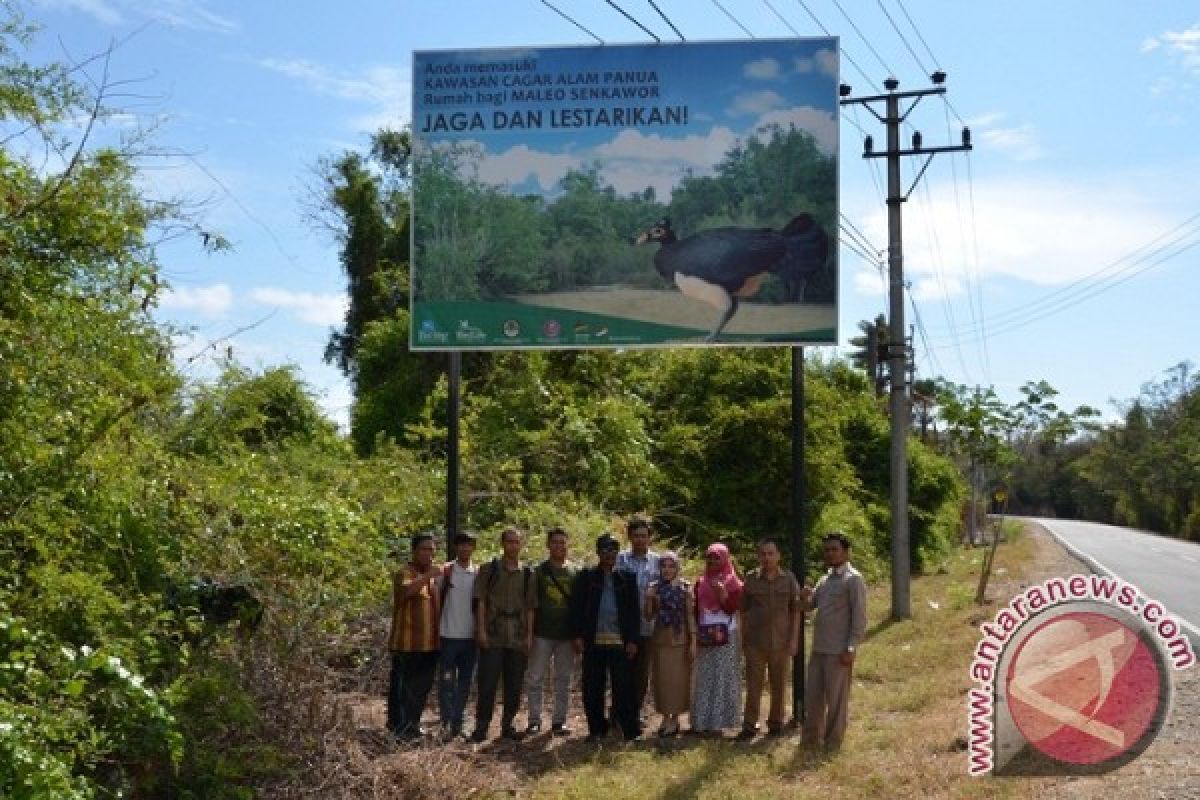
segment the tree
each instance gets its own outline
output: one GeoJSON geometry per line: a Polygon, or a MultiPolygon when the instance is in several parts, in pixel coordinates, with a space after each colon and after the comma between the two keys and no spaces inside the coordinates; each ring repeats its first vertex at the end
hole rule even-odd
{"type": "Polygon", "coordinates": [[[351,417],[353,439],[360,454],[371,453],[380,435],[402,442],[408,425],[418,420],[426,398],[435,386],[442,371],[441,359],[412,353],[408,349],[410,297],[409,293],[411,173],[412,165],[411,139],[407,131],[382,130],[373,136],[368,156],[350,152],[318,164],[320,183],[312,216],[332,231],[342,246],[340,257],[350,297],[343,327],[332,333],[324,355],[328,362],[337,364],[353,385],[354,401],[351,417]]]}
{"type": "Polygon", "coordinates": [[[885,369],[887,362],[888,325],[884,315],[880,314],[873,320],[861,320],[858,324],[860,335],[849,338],[849,343],[855,348],[850,355],[851,363],[866,373],[876,396],[882,396],[886,388],[885,369]]]}

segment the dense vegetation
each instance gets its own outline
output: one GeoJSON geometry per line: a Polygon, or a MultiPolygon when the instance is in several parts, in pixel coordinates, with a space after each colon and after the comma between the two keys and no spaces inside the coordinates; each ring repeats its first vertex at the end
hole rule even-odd
{"type": "Polygon", "coordinates": [[[1200,379],[1187,363],[1180,363],[1165,378],[1145,384],[1139,396],[1121,406],[1120,420],[1079,439],[1033,441],[1015,472],[1015,507],[1023,512],[1086,519],[1141,528],[1193,540],[1200,540],[1200,379]]]}

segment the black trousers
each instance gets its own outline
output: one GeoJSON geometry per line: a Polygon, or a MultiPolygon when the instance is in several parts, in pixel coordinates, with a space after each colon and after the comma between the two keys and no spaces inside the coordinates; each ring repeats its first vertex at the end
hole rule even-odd
{"type": "Polygon", "coordinates": [[[402,736],[412,735],[418,732],[421,717],[436,675],[439,655],[437,651],[425,652],[393,652],[387,706],[387,727],[392,733],[402,736]]]}
{"type": "Polygon", "coordinates": [[[610,720],[605,716],[605,700],[606,684],[611,683],[614,721],[619,725],[625,738],[630,740],[641,734],[634,702],[634,660],[629,658],[621,647],[588,647],[584,652],[582,659],[582,681],[583,703],[590,736],[603,736],[608,732],[610,720]]]}
{"type": "Polygon", "coordinates": [[[633,700],[634,712],[640,719],[648,689],[650,678],[650,649],[651,637],[640,637],[638,641],[638,650],[636,658],[633,662],[633,700]]]}
{"type": "Polygon", "coordinates": [[[523,649],[490,647],[479,651],[477,671],[478,677],[478,688],[475,730],[486,732],[491,722],[494,710],[498,685],[503,680],[503,698],[502,731],[512,728],[520,703],[528,654],[523,649]]]}

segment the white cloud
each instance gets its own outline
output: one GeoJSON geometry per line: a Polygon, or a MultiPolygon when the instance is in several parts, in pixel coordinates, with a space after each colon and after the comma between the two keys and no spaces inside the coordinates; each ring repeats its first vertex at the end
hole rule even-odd
{"type": "Polygon", "coordinates": [[[853,272],[853,283],[855,292],[860,295],[870,297],[884,296],[886,283],[881,279],[878,271],[865,266],[861,266],[853,272]]]}
{"type": "Polygon", "coordinates": [[[233,294],[228,284],[220,283],[206,287],[184,287],[168,288],[160,294],[159,308],[189,311],[193,311],[208,317],[222,316],[233,304],[233,294]]]}
{"type": "Polygon", "coordinates": [[[383,64],[371,66],[357,73],[335,72],[320,64],[304,59],[283,59],[268,58],[257,61],[259,66],[297,81],[314,93],[368,106],[369,110],[351,119],[350,123],[355,129],[372,131],[384,127],[398,128],[408,120],[411,104],[411,78],[409,69],[383,64]]]}
{"type": "Polygon", "coordinates": [[[1017,161],[1029,161],[1038,159],[1045,155],[1045,151],[1039,143],[1032,125],[1028,123],[1010,128],[997,128],[980,132],[977,138],[984,147],[990,147],[1006,152],[1017,161]]]}
{"type": "Polygon", "coordinates": [[[240,26],[237,22],[208,10],[200,3],[190,0],[158,0],[153,10],[148,10],[149,15],[171,26],[206,31],[229,34],[239,30],[240,26]]]}
{"type": "Polygon", "coordinates": [[[817,52],[814,57],[818,69],[825,74],[834,77],[838,77],[839,65],[839,61],[837,52],[829,49],[824,49],[817,52]]]}
{"type": "Polygon", "coordinates": [[[680,138],[670,138],[655,134],[647,134],[631,129],[624,130],[610,142],[595,148],[595,154],[605,159],[632,159],[656,161],[673,161],[701,168],[712,168],[736,142],[737,136],[727,127],[717,126],[704,136],[693,134],[680,138]]]}
{"type": "Polygon", "coordinates": [[[775,124],[786,131],[790,126],[809,131],[813,136],[820,151],[827,155],[836,154],[838,143],[838,130],[837,119],[834,114],[809,107],[794,107],[769,112],[760,117],[753,129],[757,131],[775,124]]]}
{"type": "Polygon", "coordinates": [[[123,18],[119,11],[110,4],[104,0],[35,0],[34,5],[49,9],[70,10],[78,11],[87,14],[103,24],[114,25],[121,23],[123,18]]]}
{"type": "Polygon", "coordinates": [[[980,147],[1000,151],[1017,161],[1030,161],[1042,158],[1045,154],[1045,150],[1038,140],[1036,132],[1032,124],[1003,125],[1009,116],[1004,112],[994,111],[981,114],[969,120],[968,124],[975,133],[975,138],[980,147]]]}
{"type": "Polygon", "coordinates": [[[569,169],[583,165],[580,158],[567,154],[546,153],[534,150],[525,145],[519,145],[503,152],[486,158],[479,165],[478,179],[493,185],[516,184],[522,183],[531,177],[545,190],[549,190],[557,184],[569,169]]]}
{"type": "MultiPolygon", "coordinates": [[[[1179,222],[1150,203],[1155,196],[1146,192],[1146,185],[1166,180],[1166,176],[1122,176],[1071,180],[1048,177],[1009,177],[988,181],[976,180],[973,189],[977,243],[972,237],[971,213],[960,186],[958,203],[953,185],[941,181],[928,184],[928,192],[916,191],[905,209],[905,271],[918,295],[959,294],[968,281],[975,281],[974,255],[977,251],[979,278],[1011,278],[1044,287],[1058,286],[1093,275],[1179,222]]],[[[858,226],[872,242],[887,242],[886,211],[875,209],[858,226]]],[[[1191,204],[1200,200],[1193,190],[1191,204]]],[[[1178,197],[1186,208],[1189,200],[1178,197]]]]}
{"type": "Polygon", "coordinates": [[[46,8],[78,11],[88,15],[105,25],[118,25],[126,20],[125,11],[132,16],[147,17],[170,26],[228,34],[239,30],[239,24],[235,21],[210,11],[195,0],[157,0],[153,3],[147,3],[141,0],[43,0],[34,0],[35,5],[46,8]]]}
{"type": "Polygon", "coordinates": [[[727,109],[727,113],[732,116],[753,115],[760,115],[783,106],[786,102],[783,97],[776,92],[769,90],[760,90],[740,94],[736,96],[732,105],[727,109]]]}
{"type": "Polygon", "coordinates": [[[1178,62],[1186,72],[1200,75],[1200,23],[1187,29],[1178,31],[1165,31],[1157,36],[1146,37],[1139,49],[1142,54],[1160,51],[1165,52],[1169,58],[1178,62]]]}
{"type": "Polygon", "coordinates": [[[765,80],[769,80],[777,78],[781,72],[781,66],[778,61],[772,58],[765,58],[759,60],[747,63],[743,69],[743,74],[747,77],[754,79],[765,80]]]}
{"type": "Polygon", "coordinates": [[[286,308],[295,312],[296,317],[302,321],[318,325],[335,325],[343,321],[348,304],[348,297],[343,293],[331,293],[321,294],[306,292],[295,292],[279,288],[266,287],[253,289],[248,296],[254,302],[263,305],[286,308]]]}

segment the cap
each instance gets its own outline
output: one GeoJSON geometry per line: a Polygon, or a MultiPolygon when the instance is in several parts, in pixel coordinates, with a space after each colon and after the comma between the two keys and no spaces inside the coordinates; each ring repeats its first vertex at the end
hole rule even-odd
{"type": "Polygon", "coordinates": [[[597,538],[596,543],[596,551],[598,554],[609,550],[619,550],[620,544],[618,540],[610,534],[604,533],[597,538]]]}

